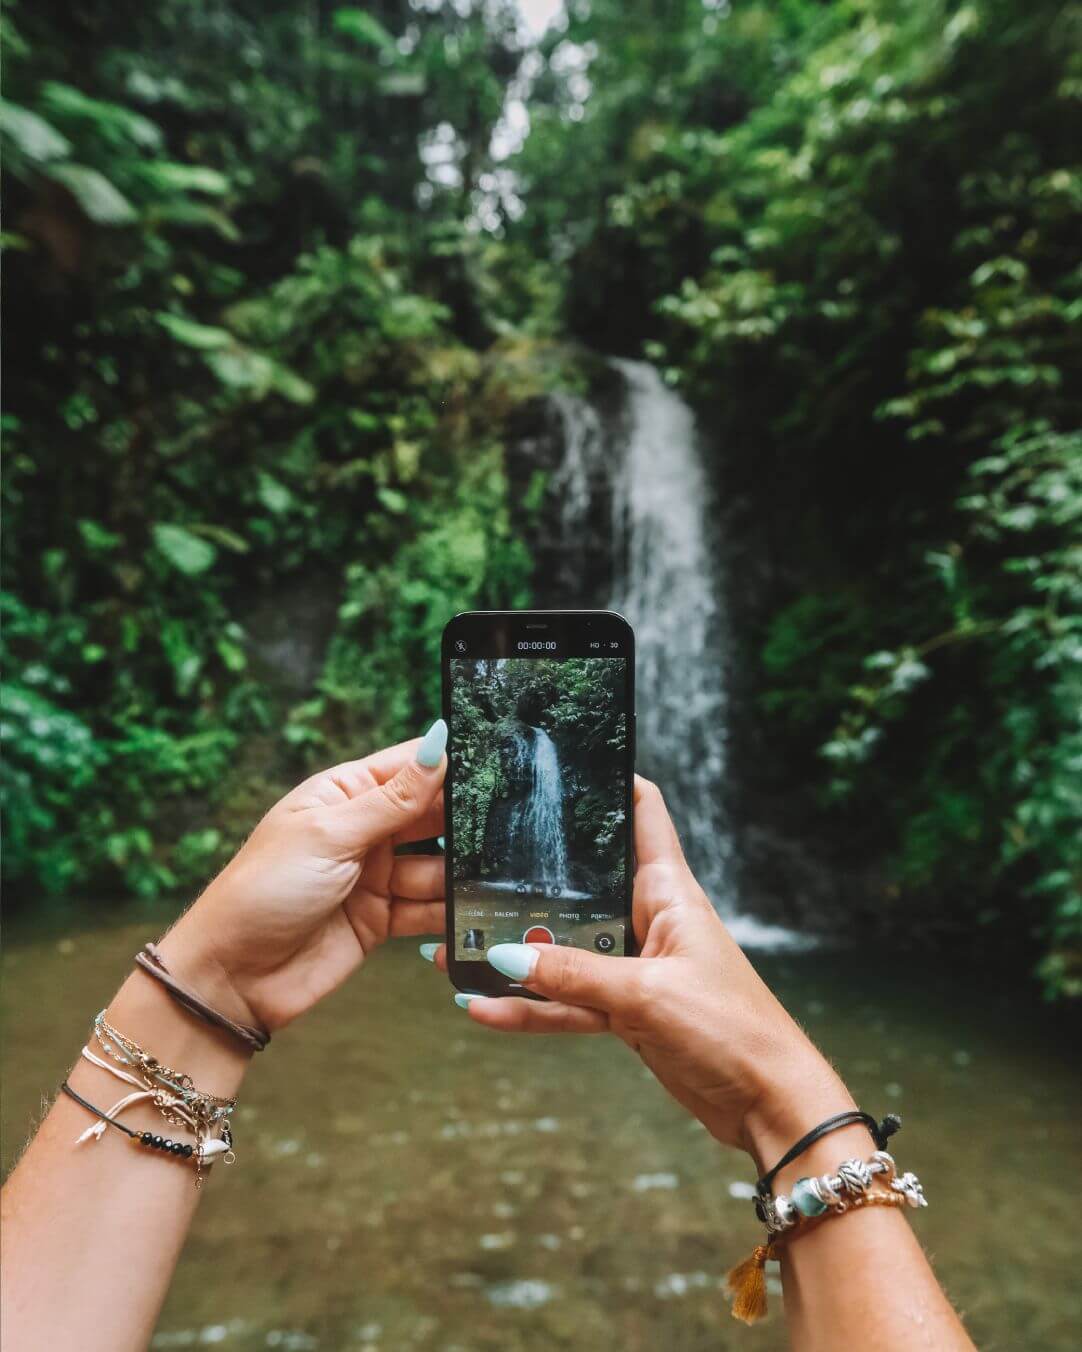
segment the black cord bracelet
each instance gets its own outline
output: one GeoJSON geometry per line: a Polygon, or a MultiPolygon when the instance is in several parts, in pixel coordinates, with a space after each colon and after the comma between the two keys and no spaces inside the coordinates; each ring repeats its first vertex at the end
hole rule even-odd
{"type": "Polygon", "coordinates": [[[771,1195],[773,1182],[777,1174],[823,1137],[835,1130],[857,1124],[864,1124],[871,1133],[878,1150],[884,1150],[888,1139],[901,1128],[901,1118],[895,1114],[887,1114],[880,1124],[869,1114],[860,1110],[848,1110],[825,1120],[802,1137],[773,1167],[757,1180],[756,1191],[761,1198],[771,1195]]]}
{"type": "Polygon", "coordinates": [[[111,1117],[78,1094],[66,1080],[61,1085],[61,1090],[77,1103],[100,1119],[146,1147],[174,1155],[181,1158],[191,1158],[194,1153],[194,1147],[186,1143],[176,1142],[147,1131],[139,1132],[133,1130],[111,1117]]]}

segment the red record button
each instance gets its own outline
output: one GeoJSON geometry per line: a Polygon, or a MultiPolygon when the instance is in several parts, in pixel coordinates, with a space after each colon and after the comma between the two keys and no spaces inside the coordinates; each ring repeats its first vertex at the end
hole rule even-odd
{"type": "Polygon", "coordinates": [[[523,937],[523,943],[536,944],[540,943],[551,944],[555,944],[555,937],[551,930],[544,926],[533,926],[526,931],[523,937]]]}

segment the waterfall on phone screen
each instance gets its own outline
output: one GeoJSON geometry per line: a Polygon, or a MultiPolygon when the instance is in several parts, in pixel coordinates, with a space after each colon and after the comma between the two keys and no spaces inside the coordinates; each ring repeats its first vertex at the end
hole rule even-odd
{"type": "Polygon", "coordinates": [[[561,493],[562,533],[570,549],[580,540],[601,469],[611,495],[613,586],[608,598],[591,597],[626,616],[637,634],[637,769],[661,785],[694,873],[742,943],[779,946],[793,941],[789,931],[740,915],[735,876],[733,835],[724,804],[728,723],[727,657],[730,644],[722,584],[718,515],[712,485],[704,467],[692,411],[648,363],[614,359],[626,388],[622,418],[608,424],[586,400],[562,394],[554,403],[564,431],[564,458],[555,479],[561,493]]]}
{"type": "Polygon", "coordinates": [[[563,780],[556,747],[549,734],[539,727],[530,727],[527,751],[531,774],[530,794],[522,808],[517,830],[521,833],[528,870],[527,876],[540,881],[547,893],[563,892],[568,885],[567,864],[567,848],[564,824],[564,799],[563,780]]]}

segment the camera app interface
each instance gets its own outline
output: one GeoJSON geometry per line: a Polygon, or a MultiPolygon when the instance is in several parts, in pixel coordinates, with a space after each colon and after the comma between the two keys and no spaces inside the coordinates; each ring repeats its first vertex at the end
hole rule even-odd
{"type": "Polygon", "coordinates": [[[603,953],[625,952],[628,763],[627,759],[626,658],[609,656],[553,658],[543,656],[451,658],[455,913],[455,950],[459,961],[484,960],[486,949],[503,942],[552,942],[587,947],[603,953]]]}

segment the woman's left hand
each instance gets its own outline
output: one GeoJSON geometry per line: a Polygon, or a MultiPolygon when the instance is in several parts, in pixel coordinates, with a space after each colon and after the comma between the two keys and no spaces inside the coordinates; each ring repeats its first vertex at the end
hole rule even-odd
{"type": "Polygon", "coordinates": [[[313,775],[278,802],[264,817],[244,846],[158,946],[171,971],[240,1022],[260,1024],[271,1032],[289,1023],[342,983],[361,964],[372,949],[389,937],[439,933],[444,929],[444,862],[442,857],[394,854],[394,846],[442,834],[446,725],[441,718],[425,736],[313,775]]]}

